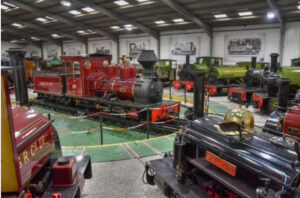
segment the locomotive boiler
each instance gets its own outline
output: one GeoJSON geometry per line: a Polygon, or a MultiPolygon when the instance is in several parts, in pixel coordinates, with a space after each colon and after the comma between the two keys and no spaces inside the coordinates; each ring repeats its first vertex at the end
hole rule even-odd
{"type": "Polygon", "coordinates": [[[224,198],[247,197],[257,197],[261,198],[274,197],[299,197],[300,171],[299,158],[300,160],[299,142],[293,139],[274,136],[270,134],[254,130],[254,121],[252,113],[244,108],[232,109],[226,115],[223,121],[213,116],[205,116],[203,110],[204,102],[203,98],[204,92],[204,71],[198,75],[201,79],[200,83],[195,83],[195,89],[198,94],[194,94],[194,109],[193,120],[190,120],[188,125],[178,134],[174,141],[173,156],[165,156],[164,158],[151,161],[146,164],[145,172],[145,176],[149,184],[155,184],[159,186],[167,197],[220,197],[224,198]]]}
{"type": "Polygon", "coordinates": [[[150,119],[153,122],[170,118],[179,115],[180,107],[180,102],[166,101],[162,101],[163,90],[163,86],[159,78],[154,74],[153,65],[156,63],[157,59],[153,51],[149,50],[144,50],[141,54],[138,60],[144,68],[144,76],[140,78],[136,77],[136,68],[133,66],[123,66],[111,65],[111,55],[94,53],[86,57],[80,56],[61,56],[62,61],[71,68],[64,71],[52,72],[46,71],[36,72],[34,75],[34,90],[38,95],[38,100],[43,104],[51,102],[54,107],[59,105],[59,103],[78,109],[83,108],[92,111],[102,111],[110,113],[127,113],[131,118],[141,120],[146,120],[147,116],[144,108],[149,109],[150,119]]]}
{"type": "MultiPolygon", "coordinates": [[[[46,117],[24,106],[11,106],[10,97],[8,89],[8,70],[13,69],[2,67],[1,72],[1,167],[1,197],[45,197],[49,198],[54,197],[80,197],[84,186],[84,180],[92,177],[91,164],[90,156],[71,156],[63,157],[58,135],[52,124],[53,120],[50,116],[46,117]]],[[[22,59],[20,56],[24,55],[23,51],[10,50],[10,55],[14,54],[14,58],[19,56],[18,60],[22,59]]],[[[24,79],[25,77],[25,67],[23,67],[24,71],[24,79]]],[[[16,87],[16,92],[21,90],[16,87]]],[[[20,85],[17,82],[16,86],[20,85]]],[[[19,61],[12,61],[16,63],[19,61]]]]}

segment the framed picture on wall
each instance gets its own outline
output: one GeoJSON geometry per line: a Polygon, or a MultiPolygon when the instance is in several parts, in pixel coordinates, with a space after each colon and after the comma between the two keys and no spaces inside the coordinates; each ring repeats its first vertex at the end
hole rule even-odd
{"type": "Polygon", "coordinates": [[[260,60],[264,59],[265,53],[265,47],[266,37],[265,33],[261,34],[257,34],[253,35],[254,34],[244,35],[225,35],[225,54],[224,61],[232,62],[237,61],[250,60],[251,56],[255,56],[260,60]]]}
{"type": "Polygon", "coordinates": [[[46,46],[45,49],[46,54],[45,54],[47,59],[50,59],[51,60],[59,56],[59,52],[57,51],[59,51],[58,46],[52,45],[48,46],[46,46]]]}
{"type": "Polygon", "coordinates": [[[185,57],[186,55],[190,55],[192,60],[195,60],[198,55],[199,57],[200,51],[200,36],[179,35],[178,35],[174,36],[170,36],[169,39],[169,58],[177,60],[180,63],[184,63],[185,61],[185,57]]]}
{"type": "Polygon", "coordinates": [[[64,54],[67,55],[71,55],[71,56],[83,54],[82,48],[82,44],[73,43],[71,44],[66,44],[64,51],[64,54]]]}
{"type": "Polygon", "coordinates": [[[93,41],[92,44],[92,49],[91,53],[94,53],[98,52],[96,53],[107,54],[112,54],[112,42],[110,41],[93,41]]]}
{"type": "Polygon", "coordinates": [[[127,40],[127,55],[133,59],[134,60],[138,59],[142,50],[146,49],[150,49],[150,39],[135,39],[131,40],[127,40]]]}

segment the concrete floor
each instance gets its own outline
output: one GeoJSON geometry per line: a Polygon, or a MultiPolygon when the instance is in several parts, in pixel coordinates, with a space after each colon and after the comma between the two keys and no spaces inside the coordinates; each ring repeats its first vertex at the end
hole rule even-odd
{"type": "MultiPolygon", "coordinates": [[[[125,198],[140,198],[145,197],[150,198],[154,197],[156,198],[165,197],[157,186],[152,186],[144,184],[142,180],[142,176],[144,171],[144,163],[150,160],[160,158],[160,156],[153,156],[151,157],[143,158],[139,160],[137,159],[109,162],[99,163],[95,163],[92,165],[93,171],[93,179],[86,181],[85,187],[83,193],[83,197],[102,198],[107,198],[105,197],[114,198],[120,197],[125,198]]],[[[211,97],[210,100],[221,103],[231,109],[232,108],[239,106],[239,105],[228,101],[227,97],[211,97]]],[[[267,117],[259,113],[251,107],[249,107],[249,110],[254,113],[255,120],[255,124],[259,126],[263,126],[265,121],[267,117]]]]}

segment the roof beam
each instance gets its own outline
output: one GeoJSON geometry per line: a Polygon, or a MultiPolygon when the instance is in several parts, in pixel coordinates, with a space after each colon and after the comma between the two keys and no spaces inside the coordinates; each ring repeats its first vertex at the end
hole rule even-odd
{"type": "Polygon", "coordinates": [[[84,7],[88,6],[100,12],[100,13],[110,17],[123,23],[126,23],[131,24],[136,27],[142,30],[146,33],[148,33],[152,36],[157,39],[159,38],[159,32],[142,24],[137,22],[134,20],[128,18],[123,15],[121,15],[118,13],[112,10],[110,10],[100,5],[94,3],[90,1],[82,0],[70,0],[73,2],[84,7]]]}
{"type": "Polygon", "coordinates": [[[212,30],[211,32],[211,27],[208,25],[202,20],[198,17],[193,14],[188,10],[186,9],[181,5],[177,3],[173,0],[160,0],[174,10],[193,22],[198,25],[202,28],[203,28],[206,33],[210,36],[211,36],[212,30]]]}
{"type": "Polygon", "coordinates": [[[271,8],[280,24],[280,25],[282,28],[284,23],[280,13],[277,5],[275,1],[273,0],[267,0],[267,2],[270,8],[271,8]]]}
{"type": "Polygon", "coordinates": [[[76,21],[75,20],[63,17],[57,14],[54,14],[50,12],[40,9],[39,8],[32,5],[29,5],[16,0],[6,0],[6,2],[11,3],[21,8],[30,12],[38,14],[38,15],[47,16],[54,18],[61,22],[62,22],[71,26],[74,26],[81,29],[85,30],[89,29],[103,36],[105,36],[110,39],[116,42],[118,42],[118,37],[110,33],[91,26],[86,25],[76,21]]]}
{"type": "MultiPolygon", "coordinates": [[[[11,33],[12,34],[17,35],[22,38],[22,37],[26,37],[30,39],[30,37],[34,36],[33,35],[25,33],[25,32],[18,31],[15,29],[9,27],[5,27],[4,30],[11,33]]],[[[53,43],[57,45],[61,45],[59,44],[62,43],[57,40],[45,37],[38,37],[42,40],[53,43]]]]}
{"type": "MultiPolygon", "coordinates": [[[[40,41],[33,41],[28,40],[24,41],[16,42],[16,44],[25,45],[33,45],[40,48],[42,46],[42,42],[40,41]]],[[[5,34],[7,35],[3,35],[1,39],[5,41],[8,41],[9,42],[17,38],[14,36],[9,35],[5,34]]],[[[18,38],[23,38],[19,36],[18,36],[18,38]]]]}
{"type": "MultiPolygon", "coordinates": [[[[13,18],[8,17],[2,14],[2,19],[15,22],[23,25],[29,27],[33,28],[37,30],[41,30],[48,33],[58,33],[58,34],[71,39],[75,41],[77,41],[85,44],[86,43],[86,39],[75,35],[58,31],[54,29],[48,27],[44,27],[39,25],[37,25],[33,23],[27,22],[19,19],[13,18]]],[[[4,27],[6,26],[1,26],[4,27]]]]}

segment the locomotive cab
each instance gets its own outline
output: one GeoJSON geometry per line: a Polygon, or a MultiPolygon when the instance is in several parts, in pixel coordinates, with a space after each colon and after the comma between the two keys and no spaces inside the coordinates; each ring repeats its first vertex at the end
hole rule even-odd
{"type": "MultiPolygon", "coordinates": [[[[92,177],[91,166],[91,161],[89,156],[62,156],[62,152],[57,132],[52,124],[53,120],[50,116],[46,117],[25,106],[12,106],[8,89],[8,70],[12,69],[2,67],[1,74],[1,124],[2,128],[1,133],[1,197],[51,197],[55,196],[68,197],[80,197],[84,184],[84,179],[88,179],[92,177]]],[[[18,68],[14,69],[25,70],[24,61],[21,61],[25,53],[15,49],[10,51],[12,61],[18,68]]],[[[20,97],[22,94],[20,87],[16,87],[17,104],[25,104],[28,102],[24,96],[20,97]]],[[[25,75],[25,73],[20,72],[19,75],[25,75]]]]}

